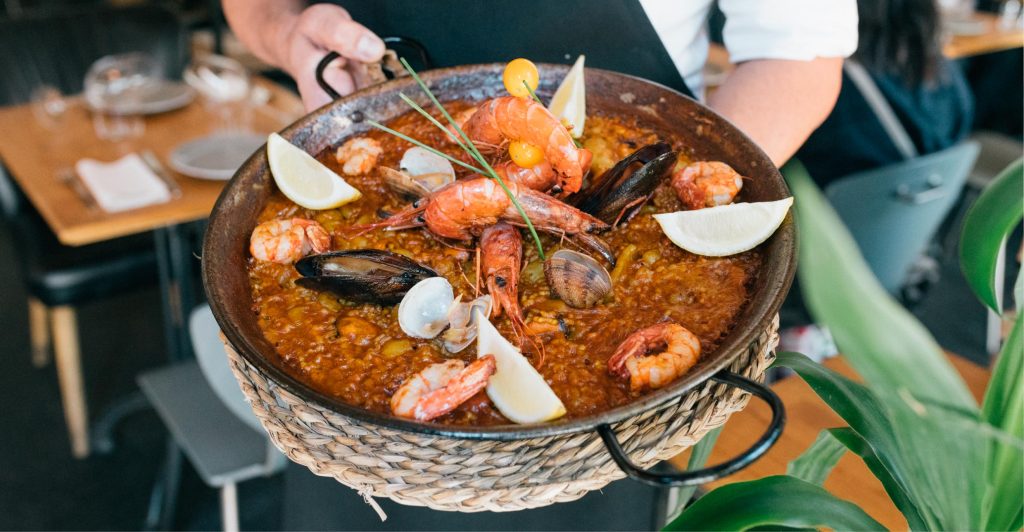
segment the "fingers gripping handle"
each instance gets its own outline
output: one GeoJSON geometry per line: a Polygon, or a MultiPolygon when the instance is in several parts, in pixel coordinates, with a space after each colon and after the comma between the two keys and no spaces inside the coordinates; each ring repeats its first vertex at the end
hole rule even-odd
{"type": "MultiPolygon", "coordinates": [[[[399,36],[390,36],[382,39],[389,48],[396,45],[400,47],[404,47],[415,53],[419,60],[422,69],[430,69],[434,67],[433,62],[426,48],[419,42],[411,38],[399,36]]],[[[325,79],[324,74],[327,68],[330,64],[341,56],[338,52],[332,51],[326,54],[319,62],[316,67],[316,80],[319,86],[333,99],[341,98],[341,94],[336,91],[325,79]]],[[[398,73],[392,72],[392,77],[398,73]]]]}
{"type": "Polygon", "coordinates": [[[597,430],[617,465],[632,479],[658,487],[677,487],[699,485],[721,478],[744,468],[766,453],[780,436],[785,422],[785,413],[783,405],[778,396],[766,386],[746,378],[727,371],[722,371],[711,377],[715,381],[742,389],[765,401],[771,409],[772,417],[765,433],[748,449],[740,455],[720,464],[696,470],[673,474],[659,474],[644,470],[632,463],[628,455],[622,448],[612,427],[608,424],[598,425],[597,430]]]}

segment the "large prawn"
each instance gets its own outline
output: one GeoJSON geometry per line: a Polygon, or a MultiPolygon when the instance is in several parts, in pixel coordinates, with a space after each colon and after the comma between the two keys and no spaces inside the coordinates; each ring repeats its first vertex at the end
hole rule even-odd
{"type": "MultiPolygon", "coordinates": [[[[501,220],[517,226],[524,225],[521,215],[509,197],[497,182],[484,176],[454,182],[432,194],[417,201],[407,208],[378,223],[354,228],[363,231],[379,228],[400,229],[423,226],[438,237],[462,240],[468,240],[501,220]]],[[[536,191],[514,182],[508,182],[507,186],[537,230],[554,234],[570,236],[600,254],[614,265],[615,258],[607,245],[594,235],[610,228],[608,224],[541,192],[536,191]]]]}
{"type": "Polygon", "coordinates": [[[558,180],[550,192],[556,194],[570,194],[578,191],[582,185],[583,177],[591,164],[592,154],[589,150],[577,147],[572,137],[563,124],[542,105],[530,99],[509,96],[496,98],[483,103],[465,124],[465,131],[470,140],[482,148],[491,148],[502,145],[507,140],[515,140],[532,144],[544,150],[546,160],[558,175],[558,180]]]}
{"type": "Polygon", "coordinates": [[[503,309],[508,317],[514,330],[521,338],[524,334],[525,328],[522,311],[518,301],[518,285],[520,272],[522,265],[522,236],[517,228],[507,223],[500,222],[483,230],[480,239],[482,261],[481,268],[489,293],[496,303],[493,307],[492,317],[498,317],[503,309]]]}

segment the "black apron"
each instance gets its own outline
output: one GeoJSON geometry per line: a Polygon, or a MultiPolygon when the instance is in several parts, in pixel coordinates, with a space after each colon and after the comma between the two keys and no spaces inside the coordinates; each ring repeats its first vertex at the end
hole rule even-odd
{"type": "Polygon", "coordinates": [[[635,0],[529,0],[508,1],[475,0],[344,0],[331,2],[343,6],[355,20],[382,36],[399,36],[412,38],[423,44],[437,67],[481,63],[504,62],[522,56],[535,62],[572,63],[581,54],[586,55],[586,66],[616,71],[650,80],[692,96],[689,90],[639,2],[635,0]]]}
{"type": "MultiPolygon", "coordinates": [[[[648,79],[692,96],[638,0],[523,0],[513,1],[471,0],[345,0],[333,2],[347,8],[353,19],[382,36],[410,37],[423,44],[436,67],[508,61],[521,56],[535,62],[572,63],[580,53],[586,55],[586,65],[648,79]]],[[[377,499],[390,518],[383,524],[357,493],[328,478],[317,477],[303,467],[290,463],[285,475],[283,523],[285,529],[479,530],[483,529],[536,530],[654,529],[660,526],[659,515],[664,515],[665,491],[628,480],[618,481],[577,501],[522,512],[460,514],[399,505],[385,499],[377,499]]],[[[416,56],[396,47],[397,51],[413,60],[416,56]]]]}

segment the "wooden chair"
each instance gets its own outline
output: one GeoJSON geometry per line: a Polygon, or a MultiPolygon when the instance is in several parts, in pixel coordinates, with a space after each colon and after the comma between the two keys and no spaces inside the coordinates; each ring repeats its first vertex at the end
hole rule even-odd
{"type": "MultiPolygon", "coordinates": [[[[152,234],[147,233],[81,247],[63,246],[0,164],[0,213],[10,226],[29,295],[28,305],[33,363],[40,368],[47,364],[52,341],[66,421],[73,455],[80,458],[89,454],[88,410],[82,374],[75,307],[87,302],[128,292],[155,283],[157,274],[152,234]]],[[[162,60],[169,72],[180,73],[186,59],[185,30],[174,14],[160,7],[143,6],[128,8],[63,9],[52,13],[26,13],[16,19],[0,19],[0,45],[6,52],[0,55],[0,66],[10,74],[0,77],[0,104],[12,104],[27,101],[32,90],[42,84],[54,85],[66,94],[80,91],[85,73],[93,61],[104,55],[136,50],[148,51],[162,60]]],[[[60,187],[54,176],[29,176],[34,179],[50,179],[60,187]]]]}

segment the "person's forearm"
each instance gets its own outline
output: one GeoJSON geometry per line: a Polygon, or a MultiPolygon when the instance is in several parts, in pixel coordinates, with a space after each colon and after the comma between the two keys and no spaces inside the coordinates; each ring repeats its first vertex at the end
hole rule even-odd
{"type": "Polygon", "coordinates": [[[305,0],[222,0],[225,16],[233,31],[243,44],[259,58],[274,66],[283,67],[286,60],[282,56],[284,33],[288,31],[307,4],[305,0]]]}
{"type": "Polygon", "coordinates": [[[808,137],[824,120],[834,107],[841,85],[842,58],[819,58],[812,61],[759,60],[742,63],[708,99],[709,106],[731,121],[760,146],[776,164],[781,166],[794,154],[808,137]]]}

